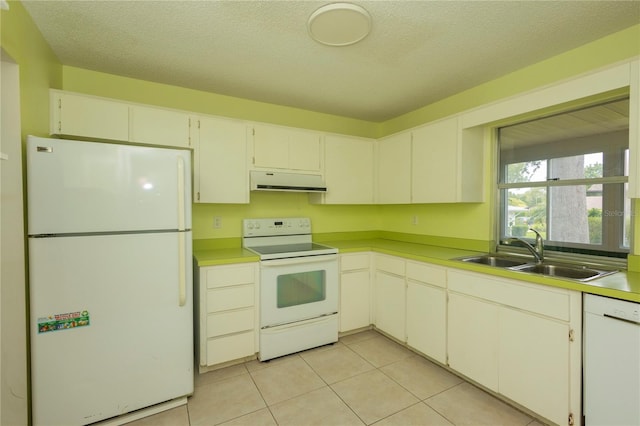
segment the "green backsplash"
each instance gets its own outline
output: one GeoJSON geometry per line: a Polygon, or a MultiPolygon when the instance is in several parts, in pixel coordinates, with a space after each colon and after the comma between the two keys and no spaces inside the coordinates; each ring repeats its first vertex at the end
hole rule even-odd
{"type": "Polygon", "coordinates": [[[275,217],[310,217],[314,233],[369,231],[381,228],[380,213],[381,206],[371,205],[318,205],[309,203],[307,194],[303,193],[283,192],[251,192],[250,204],[193,204],[193,222],[192,226],[194,239],[227,238],[241,237],[242,218],[275,217]],[[214,230],[213,223],[213,217],[220,217],[222,221],[222,227],[214,230]]]}

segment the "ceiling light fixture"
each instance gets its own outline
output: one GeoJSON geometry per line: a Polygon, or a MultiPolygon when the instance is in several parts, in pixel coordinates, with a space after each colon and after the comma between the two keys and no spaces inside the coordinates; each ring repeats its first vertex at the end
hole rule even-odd
{"type": "Polygon", "coordinates": [[[346,46],[354,44],[364,39],[369,33],[371,29],[371,17],[365,9],[357,5],[346,3],[332,3],[319,8],[309,17],[307,25],[310,36],[319,43],[331,46],[346,46]]]}

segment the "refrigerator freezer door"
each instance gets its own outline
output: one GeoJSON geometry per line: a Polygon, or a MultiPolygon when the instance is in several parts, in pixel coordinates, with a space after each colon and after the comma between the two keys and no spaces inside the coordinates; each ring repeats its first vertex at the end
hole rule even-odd
{"type": "Polygon", "coordinates": [[[191,234],[179,233],[42,238],[30,240],[30,298],[33,421],[35,425],[60,425],[87,424],[193,393],[192,269],[186,267],[186,280],[179,280],[180,260],[179,235],[185,235],[184,262],[191,262],[191,234]],[[181,283],[185,283],[183,304],[181,298],[181,283]]]}
{"type": "Polygon", "coordinates": [[[154,230],[191,229],[191,186],[190,151],[125,145],[42,138],[29,136],[27,141],[28,211],[29,235],[154,230]]]}

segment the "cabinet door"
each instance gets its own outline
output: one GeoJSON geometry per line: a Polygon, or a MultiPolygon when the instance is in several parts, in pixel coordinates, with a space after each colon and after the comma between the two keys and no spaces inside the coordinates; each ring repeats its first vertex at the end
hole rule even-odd
{"type": "Polygon", "coordinates": [[[373,140],[336,136],[325,137],[325,180],[328,190],[324,197],[324,203],[329,204],[373,204],[373,140]]]}
{"type": "Polygon", "coordinates": [[[490,303],[455,293],[450,293],[448,308],[448,363],[450,367],[492,390],[498,391],[498,337],[498,305],[490,303]]]}
{"type": "Polygon", "coordinates": [[[199,125],[197,141],[195,147],[194,188],[195,192],[194,201],[200,203],[227,203],[244,204],[249,203],[249,190],[247,162],[246,128],[244,123],[234,120],[210,117],[200,117],[196,119],[199,125]]]}
{"type": "Polygon", "coordinates": [[[205,267],[199,269],[197,284],[198,288],[197,294],[198,318],[196,325],[198,363],[201,368],[254,355],[256,351],[258,325],[257,312],[254,308],[257,298],[255,281],[257,281],[257,264],[250,263],[205,267]]]}
{"type": "Polygon", "coordinates": [[[415,349],[440,362],[446,363],[446,294],[443,288],[434,287],[420,283],[408,281],[407,288],[407,325],[407,344],[415,349]]]}
{"type": "Polygon", "coordinates": [[[253,129],[253,147],[254,153],[253,163],[255,167],[287,169],[289,164],[289,135],[285,129],[280,127],[261,125],[255,125],[253,129]]]}
{"type": "Polygon", "coordinates": [[[371,323],[370,314],[370,277],[369,270],[359,270],[357,271],[342,272],[341,276],[340,307],[340,331],[343,332],[353,330],[364,327],[368,327],[371,323]]]}
{"type": "Polygon", "coordinates": [[[289,163],[288,167],[295,170],[319,172],[321,168],[320,134],[315,132],[298,129],[291,129],[289,132],[289,163]]]}
{"type": "Polygon", "coordinates": [[[52,100],[52,113],[51,134],[75,136],[87,138],[125,141],[129,140],[129,106],[122,103],[78,94],[58,92],[51,92],[52,100]]]}
{"type": "Polygon", "coordinates": [[[320,133],[293,128],[255,124],[253,130],[253,163],[255,167],[297,170],[306,171],[319,171],[321,167],[320,154],[320,133]]]}
{"type": "Polygon", "coordinates": [[[411,132],[406,132],[383,139],[378,140],[377,160],[377,204],[409,204],[411,201],[411,132]]]}
{"type": "Polygon", "coordinates": [[[134,105],[130,109],[130,126],[129,141],[133,142],[157,145],[162,146],[181,147],[185,148],[190,147],[189,122],[189,115],[185,113],[157,108],[134,105]]]}
{"type": "Polygon", "coordinates": [[[206,364],[201,362],[200,366],[210,366],[254,355],[256,351],[255,341],[253,332],[246,332],[207,340],[207,351],[206,364]]]}
{"type": "Polygon", "coordinates": [[[508,308],[501,308],[499,321],[500,337],[499,392],[507,397],[558,424],[565,424],[570,411],[570,385],[569,328],[568,324],[508,308]]]}
{"type": "Polygon", "coordinates": [[[405,281],[403,277],[393,275],[380,271],[376,271],[375,284],[376,288],[375,301],[376,310],[375,313],[375,324],[377,328],[387,333],[400,341],[405,342],[405,315],[406,311],[405,302],[405,281]]]}
{"type": "Polygon", "coordinates": [[[413,131],[412,158],[412,203],[444,203],[457,201],[458,167],[458,118],[453,118],[426,125],[413,131]]]}

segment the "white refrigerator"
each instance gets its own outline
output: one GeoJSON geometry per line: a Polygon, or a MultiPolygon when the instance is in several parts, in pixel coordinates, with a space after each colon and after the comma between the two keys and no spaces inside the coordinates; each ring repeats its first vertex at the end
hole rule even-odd
{"type": "Polygon", "coordinates": [[[191,151],[93,142],[41,138],[29,136],[27,140],[27,173],[32,411],[34,425],[81,425],[107,419],[160,403],[179,405],[193,392],[193,302],[191,256],[191,151]]]}

